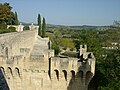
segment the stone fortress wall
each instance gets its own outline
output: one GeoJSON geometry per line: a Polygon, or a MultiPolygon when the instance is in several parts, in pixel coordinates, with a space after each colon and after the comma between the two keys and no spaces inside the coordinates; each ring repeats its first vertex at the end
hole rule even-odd
{"type": "Polygon", "coordinates": [[[42,38],[38,35],[37,30],[38,26],[31,25],[29,30],[28,31],[24,31],[18,26],[20,30],[17,32],[5,34],[1,34],[0,37],[0,67],[10,90],[87,90],[88,85],[95,73],[95,58],[92,52],[87,52],[87,46],[85,45],[80,45],[80,58],[66,58],[54,57],[54,50],[49,49],[48,42],[49,44],[49,38],[42,38]]]}

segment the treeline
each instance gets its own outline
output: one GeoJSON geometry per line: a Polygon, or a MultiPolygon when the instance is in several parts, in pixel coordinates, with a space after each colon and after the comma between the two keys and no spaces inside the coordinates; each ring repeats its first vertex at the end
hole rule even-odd
{"type": "Polygon", "coordinates": [[[3,3],[5,4],[0,3],[0,24],[14,25],[18,25],[19,23],[18,19],[17,12],[13,13],[15,12],[12,12],[12,8],[9,3],[3,3]]]}
{"type": "Polygon", "coordinates": [[[17,12],[13,12],[12,9],[12,8],[9,3],[3,3],[5,4],[0,3],[0,35],[2,33],[15,32],[16,32],[15,28],[12,28],[12,27],[8,29],[7,30],[7,25],[18,25],[19,23],[17,12]]]}
{"type": "MultiPolygon", "coordinates": [[[[95,82],[92,84],[96,84],[97,90],[120,90],[120,71],[119,73],[120,67],[120,27],[120,23],[116,21],[115,21],[113,26],[105,30],[97,30],[94,28],[90,28],[84,29],[84,28],[79,30],[79,26],[77,29],[74,29],[74,27],[70,28],[63,27],[61,28],[60,26],[56,28],[52,28],[52,31],[46,32],[46,22],[44,17],[41,21],[41,17],[39,13],[38,15],[38,19],[37,17],[39,29],[38,30],[38,35],[42,37],[43,39],[45,36],[49,36],[51,41],[52,41],[52,48],[55,49],[55,53],[56,55],[60,53],[61,51],[61,47],[64,51],[65,50],[69,48],[70,51],[78,50],[80,44],[87,44],[88,48],[88,52],[89,51],[93,52],[96,58],[96,73],[93,79],[94,79],[95,82]],[[113,47],[115,46],[111,44],[114,42],[117,43],[117,49],[105,49],[101,47],[113,47]]],[[[0,4],[0,33],[10,32],[12,31],[4,29],[6,28],[6,25],[11,24],[15,25],[19,24],[19,22],[16,11],[14,14],[11,10],[12,10],[12,7],[8,4],[10,3],[3,3],[5,4],[0,4]]],[[[65,52],[63,55],[69,56],[76,57],[77,53],[65,52]]]]}
{"type": "MultiPolygon", "coordinates": [[[[94,85],[97,89],[98,90],[120,90],[120,71],[119,73],[120,67],[120,32],[120,27],[118,26],[120,24],[114,25],[113,26],[105,30],[87,29],[88,30],[81,29],[83,30],[72,30],[68,28],[55,28],[51,31],[47,32],[47,36],[49,36],[53,44],[52,48],[54,48],[57,55],[60,51],[61,46],[62,47],[67,48],[71,48],[70,50],[74,49],[74,48],[78,50],[80,44],[87,44],[88,48],[88,51],[93,52],[95,56],[96,60],[96,73],[93,79],[95,85],[94,85]],[[115,49],[105,49],[102,47],[113,47],[116,45],[112,45],[113,42],[118,44],[116,46],[119,48],[115,49]]],[[[65,51],[64,55],[71,56],[76,56],[72,53],[66,53],[65,51]]]]}
{"type": "MultiPolygon", "coordinates": [[[[11,28],[7,29],[7,25],[19,25],[19,22],[17,12],[13,12],[12,9],[12,8],[9,3],[2,3],[4,4],[0,3],[0,34],[3,33],[15,32],[16,31],[14,27],[9,27],[11,28]]],[[[42,20],[41,19],[40,13],[39,15],[38,13],[38,18],[37,19],[38,23],[37,23],[39,27],[38,31],[38,35],[42,37],[43,39],[46,35],[46,22],[44,16],[42,20]],[[41,22],[42,21],[42,24],[41,22]]],[[[29,30],[29,26],[27,25],[25,25],[24,30],[29,30]]]]}
{"type": "Polygon", "coordinates": [[[44,16],[43,18],[42,22],[43,21],[41,25],[41,17],[39,13],[38,15],[38,19],[37,17],[38,23],[38,27],[39,25],[38,31],[38,35],[42,37],[43,39],[46,35],[46,22],[44,16]]]}

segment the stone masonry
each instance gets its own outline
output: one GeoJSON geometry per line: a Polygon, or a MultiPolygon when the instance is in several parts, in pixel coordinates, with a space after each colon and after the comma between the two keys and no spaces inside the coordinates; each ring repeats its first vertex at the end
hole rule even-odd
{"type": "MultiPolygon", "coordinates": [[[[79,58],[66,58],[54,57],[54,50],[51,50],[49,44],[49,38],[42,38],[39,36],[37,31],[38,27],[34,25],[30,26],[30,30],[24,31],[23,30],[23,25],[17,27],[16,25],[16,28],[18,32],[9,33],[0,35],[0,68],[8,86],[8,89],[9,90],[88,90],[88,85],[95,73],[95,58],[92,52],[87,52],[87,46],[85,45],[80,45],[80,53],[79,58]]],[[[7,89],[3,89],[6,90],[7,90],[7,89]]]]}

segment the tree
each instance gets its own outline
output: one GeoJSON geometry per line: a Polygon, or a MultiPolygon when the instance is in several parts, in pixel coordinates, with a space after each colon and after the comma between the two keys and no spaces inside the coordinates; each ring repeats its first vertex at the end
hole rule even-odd
{"type": "Polygon", "coordinates": [[[120,27],[120,21],[114,21],[113,26],[118,27],[120,27]]]}
{"type": "Polygon", "coordinates": [[[17,25],[19,24],[17,12],[15,12],[15,22],[14,20],[16,26],[17,25]]]}
{"type": "Polygon", "coordinates": [[[73,40],[70,38],[62,38],[60,43],[59,44],[65,48],[68,48],[73,49],[75,47],[74,44],[73,40]]]}
{"type": "Polygon", "coordinates": [[[11,11],[12,7],[8,4],[10,3],[6,3],[2,4],[0,2],[0,23],[9,24],[14,24],[14,13],[11,11]]]}
{"type": "Polygon", "coordinates": [[[103,59],[102,59],[100,64],[98,64],[100,65],[96,67],[97,71],[98,71],[102,74],[95,73],[98,75],[96,76],[101,78],[98,78],[97,77],[98,83],[98,90],[120,90],[120,71],[119,73],[120,67],[120,51],[119,49],[117,50],[108,50],[106,53],[107,56],[103,59]]]}
{"type": "Polygon", "coordinates": [[[43,17],[42,30],[42,38],[44,38],[46,34],[46,25],[45,18],[43,17]]]}
{"type": "Polygon", "coordinates": [[[42,35],[41,30],[41,17],[39,13],[38,15],[38,27],[39,25],[38,31],[38,35],[41,36],[42,35]]]}

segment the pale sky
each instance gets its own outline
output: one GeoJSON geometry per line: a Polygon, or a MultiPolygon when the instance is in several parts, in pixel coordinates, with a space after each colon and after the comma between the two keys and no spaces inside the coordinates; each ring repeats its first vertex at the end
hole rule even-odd
{"type": "Polygon", "coordinates": [[[13,8],[12,12],[13,11],[16,11],[18,14],[19,20],[23,22],[30,23],[37,23],[37,19],[38,13],[42,14],[40,15],[46,18],[46,22],[49,24],[66,25],[102,25],[109,25],[113,24],[113,21],[116,20],[120,20],[120,0],[0,0],[1,3],[8,2],[13,8]]]}

